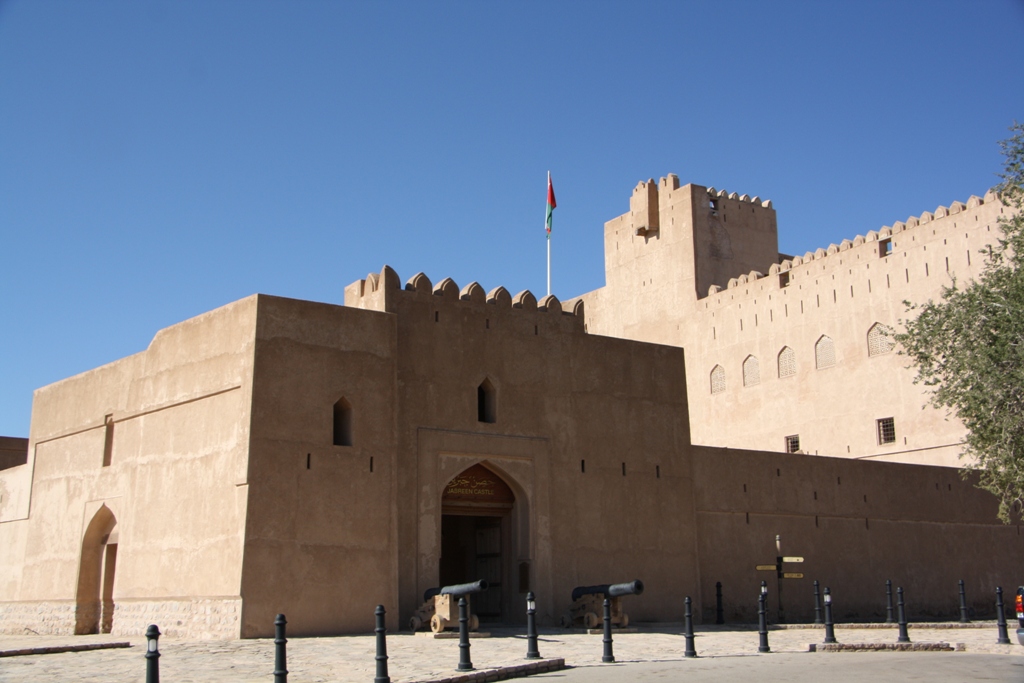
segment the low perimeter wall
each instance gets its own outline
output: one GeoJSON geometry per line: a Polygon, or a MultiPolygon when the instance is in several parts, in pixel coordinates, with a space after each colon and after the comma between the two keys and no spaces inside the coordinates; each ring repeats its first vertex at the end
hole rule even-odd
{"type": "Polygon", "coordinates": [[[1002,585],[1008,605],[1019,582],[1024,584],[1024,541],[1019,524],[1005,525],[998,520],[995,496],[974,487],[974,477],[962,478],[958,469],[695,446],[693,465],[701,583],[700,590],[701,619],[706,623],[715,622],[716,584],[721,581],[725,622],[754,622],[757,618],[757,597],[762,579],[768,583],[770,619],[779,619],[780,600],[786,622],[811,621],[814,615],[813,580],[831,589],[836,620],[859,621],[885,619],[885,580],[893,581],[894,601],[897,586],[904,588],[909,620],[938,619],[959,616],[958,579],[964,580],[971,615],[991,618],[995,611],[995,588],[1002,585]],[[779,579],[774,571],[759,571],[756,566],[776,564],[776,535],[781,536],[781,556],[802,557],[804,562],[784,563],[784,571],[804,577],[779,579]]]}

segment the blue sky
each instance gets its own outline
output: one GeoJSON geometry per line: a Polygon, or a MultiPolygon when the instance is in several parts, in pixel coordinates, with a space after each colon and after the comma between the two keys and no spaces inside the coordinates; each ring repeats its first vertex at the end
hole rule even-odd
{"type": "Polygon", "coordinates": [[[544,208],[546,172],[552,171],[559,205],[554,218],[553,292],[563,299],[603,285],[602,223],[628,210],[628,197],[637,181],[676,172],[681,180],[772,199],[778,214],[781,251],[799,254],[980,193],[995,184],[1001,161],[997,142],[1024,113],[1024,4],[1019,0],[960,2],[342,2],[72,2],[0,1],[0,435],[27,436],[33,389],[145,349],[156,330],[256,292],[341,303],[345,285],[390,263],[404,280],[422,270],[432,279],[543,293],[545,286],[544,208]]]}

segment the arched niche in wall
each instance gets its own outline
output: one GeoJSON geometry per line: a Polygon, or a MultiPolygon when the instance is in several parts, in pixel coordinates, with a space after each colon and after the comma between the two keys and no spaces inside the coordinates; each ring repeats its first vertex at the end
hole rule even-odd
{"type": "Polygon", "coordinates": [[[497,420],[497,392],[496,388],[489,378],[485,378],[478,387],[477,393],[478,421],[485,423],[495,423],[497,420]]]}
{"type": "Polygon", "coordinates": [[[352,407],[346,398],[342,397],[333,405],[333,445],[338,446],[353,446],[352,429],[352,407]]]}

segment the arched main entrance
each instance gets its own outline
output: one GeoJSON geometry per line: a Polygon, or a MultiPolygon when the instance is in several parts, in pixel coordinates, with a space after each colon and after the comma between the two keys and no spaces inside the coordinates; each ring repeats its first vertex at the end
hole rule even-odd
{"type": "Polygon", "coordinates": [[[512,515],[516,500],[514,492],[502,478],[483,465],[477,464],[460,473],[447,484],[442,496],[441,551],[439,571],[440,586],[486,579],[490,587],[487,591],[472,596],[472,610],[485,622],[500,621],[508,617],[506,603],[516,589],[511,585],[512,565],[516,560],[514,549],[512,515]]]}
{"type": "Polygon", "coordinates": [[[89,523],[83,538],[76,600],[76,621],[75,634],[111,633],[113,618],[113,588],[118,542],[115,517],[106,505],[102,505],[89,523]]]}

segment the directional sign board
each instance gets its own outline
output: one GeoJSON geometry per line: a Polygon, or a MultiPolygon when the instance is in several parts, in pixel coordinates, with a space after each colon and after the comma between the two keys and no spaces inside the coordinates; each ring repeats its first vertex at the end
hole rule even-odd
{"type": "Polygon", "coordinates": [[[804,573],[793,573],[787,572],[782,574],[782,578],[787,579],[800,579],[804,578],[804,573]]]}
{"type": "Polygon", "coordinates": [[[788,563],[800,563],[804,562],[804,558],[799,556],[793,556],[789,557],[783,557],[781,562],[788,563]]]}
{"type": "Polygon", "coordinates": [[[776,565],[772,564],[773,565],[757,565],[755,570],[762,571],[776,571],[777,569],[776,565]]]}

